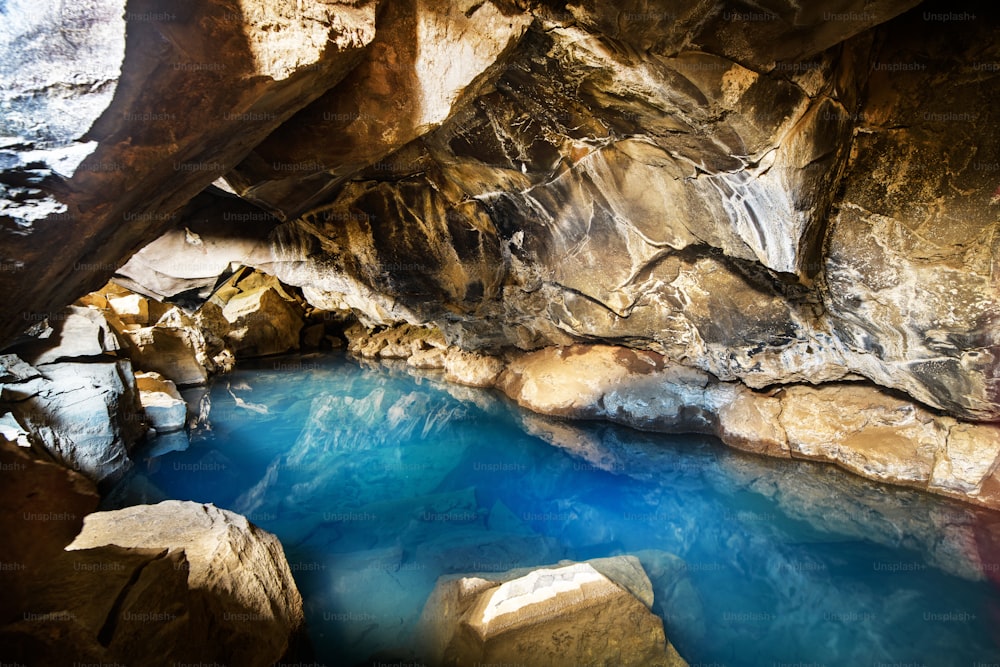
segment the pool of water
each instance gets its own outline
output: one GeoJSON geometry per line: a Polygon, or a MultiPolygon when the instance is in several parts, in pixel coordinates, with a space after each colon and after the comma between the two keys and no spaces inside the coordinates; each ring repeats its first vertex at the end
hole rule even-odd
{"type": "Polygon", "coordinates": [[[691,665],[923,665],[937,667],[1000,663],[1000,524],[999,516],[911,491],[876,485],[823,465],[760,459],[734,452],[708,437],[647,434],[608,424],[558,421],[521,411],[493,393],[450,385],[429,374],[355,361],[340,355],[258,361],[185,396],[200,418],[186,450],[176,437],[154,441],[131,476],[107,501],[108,507],[173,498],[212,503],[241,513],[280,538],[304,599],[310,636],[321,664],[352,665],[375,655],[414,659],[412,631],[436,579],[443,574],[507,569],[621,554],[636,554],[650,575],[655,594],[654,611],[663,618],[668,637],[691,665]]]}

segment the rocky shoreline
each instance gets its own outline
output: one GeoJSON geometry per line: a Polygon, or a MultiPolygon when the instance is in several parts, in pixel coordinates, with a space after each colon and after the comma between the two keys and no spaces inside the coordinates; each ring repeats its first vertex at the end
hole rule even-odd
{"type": "MultiPolygon", "coordinates": [[[[0,457],[13,482],[0,488],[13,540],[6,559],[17,582],[0,631],[20,655],[65,661],[61,646],[78,646],[80,660],[100,662],[142,652],[266,665],[294,652],[303,612],[279,544],[240,516],[197,503],[161,504],[110,516],[93,512],[99,495],[127,475],[139,444],[155,435],[163,448],[184,448],[210,406],[186,404],[180,390],[204,385],[245,359],[342,348],[362,359],[388,361],[462,385],[496,389],[525,409],[525,429],[600,466],[615,450],[574,430],[570,419],[605,420],[647,431],[712,434],[734,449],[784,459],[828,463],[865,478],[1000,511],[1000,188],[1000,141],[994,111],[1000,98],[1000,23],[994,11],[952,13],[942,0],[774,0],[758,12],[724,1],[541,2],[537,0],[218,2],[166,7],[105,0],[77,4],[39,0],[0,7],[0,109],[0,345],[0,457]],[[219,574],[233,563],[225,548],[252,558],[244,577],[219,574]],[[166,597],[177,613],[148,619],[145,604],[166,597]],[[247,618],[270,630],[247,633],[247,618]]],[[[670,651],[643,604],[593,564],[546,576],[624,606],[648,632],[636,651],[670,651]]],[[[473,639],[442,630],[433,652],[442,659],[507,660],[477,624],[473,639]]],[[[476,611],[508,584],[481,577],[439,594],[476,611]]],[[[604,649],[590,636],[577,657],[604,649]]],[[[260,407],[230,390],[242,410],[260,407]]]]}
{"type": "Polygon", "coordinates": [[[917,404],[900,395],[861,381],[817,385],[790,385],[759,392],[737,382],[721,382],[706,372],[674,363],[654,352],[599,344],[544,348],[533,352],[494,356],[464,351],[446,344],[442,335],[423,328],[405,325],[372,333],[359,326],[347,329],[348,350],[364,358],[401,359],[414,368],[442,370],[447,381],[473,386],[497,388],[522,407],[544,415],[574,419],[603,419],[650,432],[712,434],[734,448],[765,456],[827,462],[871,480],[914,488],[1000,510],[1000,426],[960,421],[917,404]]]}

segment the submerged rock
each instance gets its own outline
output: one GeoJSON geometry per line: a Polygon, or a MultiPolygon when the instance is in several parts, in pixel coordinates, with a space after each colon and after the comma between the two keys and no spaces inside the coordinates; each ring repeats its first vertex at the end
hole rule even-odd
{"type": "Polygon", "coordinates": [[[635,557],[619,557],[505,573],[441,578],[426,604],[418,631],[429,664],[437,666],[481,663],[559,665],[601,664],[683,666],[687,665],[664,637],[662,621],[648,609],[653,597],[649,581],[635,557]]]}

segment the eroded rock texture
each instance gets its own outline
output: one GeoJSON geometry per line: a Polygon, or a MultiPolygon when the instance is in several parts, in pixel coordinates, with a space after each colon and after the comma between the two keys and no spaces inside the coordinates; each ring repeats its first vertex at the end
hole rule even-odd
{"type": "MultiPolygon", "coordinates": [[[[326,326],[301,320],[284,286],[298,287],[310,310],[376,330],[356,348],[363,354],[406,357],[412,367],[443,368],[452,380],[521,393],[514,378],[529,352],[586,343],[611,344],[676,376],[676,392],[655,390],[642,402],[577,406],[588,415],[616,418],[615,408],[657,425],[708,430],[753,451],[831,460],[870,476],[992,502],[996,443],[974,424],[1000,420],[997,259],[999,142],[994,131],[1000,57],[1000,20],[989,10],[954,15],[945,3],[908,0],[743,3],[686,1],[626,2],[407,2],[301,4],[231,3],[158,15],[126,13],[126,40],[116,7],[101,5],[78,27],[88,35],[50,67],[38,65],[48,18],[9,24],[9,43],[32,45],[16,62],[42,71],[32,97],[21,89],[6,91],[11,136],[3,180],[7,195],[0,287],[17,294],[0,333],[16,334],[21,311],[61,307],[116,270],[120,285],[177,304],[166,322],[153,319],[160,306],[107,302],[123,325],[115,330],[139,364],[186,385],[232,362],[218,353],[267,354],[326,339],[326,326]],[[45,117],[60,109],[52,82],[84,60],[109,64],[107,75],[79,89],[81,115],[43,136],[23,122],[30,109],[45,117]],[[824,433],[787,422],[799,407],[820,404],[828,411],[824,433]],[[185,380],[152,365],[145,349],[184,353],[185,380]],[[95,141],[75,172],[66,167],[64,147],[83,135],[95,141]],[[377,330],[406,324],[434,330],[416,342],[377,330]],[[246,266],[281,280],[238,288],[246,266]],[[217,184],[168,220],[211,181],[217,184]],[[252,326],[259,312],[275,321],[252,326]],[[871,419],[852,427],[857,410],[871,419]]],[[[549,402],[544,386],[526,404],[549,402]]]]}
{"type": "Polygon", "coordinates": [[[18,321],[21,312],[55,312],[89,290],[98,288],[129,255],[171,226],[171,213],[229,170],[285,120],[348,74],[375,33],[375,2],[323,2],[273,3],[260,0],[229,0],[207,4],[112,0],[101,0],[73,5],[48,1],[4,3],[0,43],[2,67],[3,142],[0,181],[1,286],[5,293],[19,295],[0,308],[0,338],[9,339],[23,328],[18,321]]]}
{"type": "MultiPolygon", "coordinates": [[[[684,10],[664,4],[663,11],[574,7],[568,12],[535,11],[535,20],[505,57],[505,65],[442,125],[361,168],[344,155],[312,174],[274,180],[257,173],[249,159],[230,178],[244,193],[290,221],[270,232],[271,257],[254,260],[327,310],[352,308],[367,324],[434,323],[451,342],[467,349],[533,348],[576,341],[611,341],[645,349],[753,388],[865,378],[966,419],[992,420],[1000,416],[997,398],[994,166],[1000,153],[989,126],[995,94],[996,25],[988,15],[960,25],[937,22],[916,11],[873,31],[866,28],[907,7],[830,7],[813,17],[788,11],[684,10]],[[267,198],[280,186],[309,188],[308,202],[325,182],[330,196],[297,219],[303,197],[267,198]]],[[[348,151],[344,136],[361,122],[348,113],[337,131],[333,105],[359,89],[346,83],[299,115],[295,136],[309,136],[316,152],[348,151]]],[[[276,152],[291,142],[292,125],[257,149],[276,152]]]]}
{"type": "MultiPolygon", "coordinates": [[[[39,531],[16,531],[7,546],[17,566],[0,609],[0,649],[5,657],[24,664],[68,665],[78,661],[162,665],[209,660],[225,664],[270,665],[293,652],[303,623],[302,603],[278,539],[232,513],[196,503],[174,501],[82,516],[96,506],[96,493],[90,492],[91,503],[75,474],[52,464],[35,464],[31,481],[44,480],[43,489],[50,495],[23,512],[37,523],[59,521],[73,531],[45,531],[45,550],[33,545],[27,555],[21,542],[39,531]],[[83,530],[73,539],[82,522],[83,530]]],[[[16,501],[22,489],[16,488],[4,498],[16,501]]],[[[26,457],[18,457],[21,472],[29,469],[26,457]]],[[[4,450],[4,462],[13,460],[4,450]]]]}

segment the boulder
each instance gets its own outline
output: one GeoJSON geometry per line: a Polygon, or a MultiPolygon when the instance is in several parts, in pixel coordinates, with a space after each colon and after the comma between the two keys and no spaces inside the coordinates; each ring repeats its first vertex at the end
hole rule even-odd
{"type": "Polygon", "coordinates": [[[9,411],[28,434],[33,446],[43,450],[57,461],[99,483],[110,484],[120,478],[132,465],[129,454],[144,433],[146,426],[131,363],[127,360],[82,363],[66,362],[47,364],[39,367],[35,376],[22,381],[4,382],[0,387],[0,401],[4,410],[9,411]]]}
{"type": "Polygon", "coordinates": [[[244,268],[236,273],[214,291],[210,299],[195,313],[194,320],[202,330],[212,355],[230,354],[237,358],[256,357],[283,353],[299,349],[301,331],[304,325],[304,308],[301,300],[292,294],[274,277],[244,268]]]}
{"type": "Polygon", "coordinates": [[[509,664],[556,665],[605,664],[628,665],[687,665],[665,638],[662,621],[649,610],[653,589],[635,557],[619,557],[598,562],[564,563],[551,567],[492,574],[440,578],[423,611],[418,632],[429,665],[509,664]]]}
{"type": "Polygon", "coordinates": [[[231,325],[224,337],[238,357],[264,356],[288,352],[299,348],[299,335],[303,325],[301,316],[302,310],[299,304],[282,296],[274,286],[263,286],[237,294],[228,301],[222,311],[223,318],[231,325]]]}
{"type": "Polygon", "coordinates": [[[115,511],[89,514],[81,532],[67,549],[78,558],[96,555],[111,547],[122,547],[148,555],[150,549],[159,550],[148,573],[142,568],[139,580],[126,587],[127,604],[113,611],[120,616],[109,625],[115,630],[108,650],[119,658],[150,664],[140,655],[167,665],[170,660],[222,661],[228,664],[270,665],[284,657],[303,626],[302,602],[278,538],[248,522],[244,517],[209,505],[178,501],[165,501],[155,505],[137,506],[115,511]]]}
{"type": "Polygon", "coordinates": [[[29,364],[36,365],[119,354],[123,347],[114,331],[100,311],[94,308],[72,305],[44,320],[48,326],[35,337],[10,348],[29,364]]]}
{"type": "Polygon", "coordinates": [[[152,326],[129,330],[123,332],[130,343],[130,356],[138,367],[161,374],[179,386],[200,385],[206,381],[208,376],[205,340],[201,330],[194,325],[183,325],[177,326],[152,326]]]}
{"type": "Polygon", "coordinates": [[[182,429],[186,423],[187,413],[187,406],[175,384],[158,373],[136,373],[136,382],[142,406],[150,426],[158,433],[168,433],[182,429]]]}
{"type": "Polygon", "coordinates": [[[445,380],[476,387],[492,387],[504,368],[502,360],[494,356],[465,351],[455,347],[450,347],[444,358],[445,380]]]}
{"type": "Polygon", "coordinates": [[[147,299],[138,294],[130,294],[122,296],[107,299],[108,306],[121,322],[126,325],[137,325],[144,326],[151,324],[150,319],[149,304],[147,299]]]}

